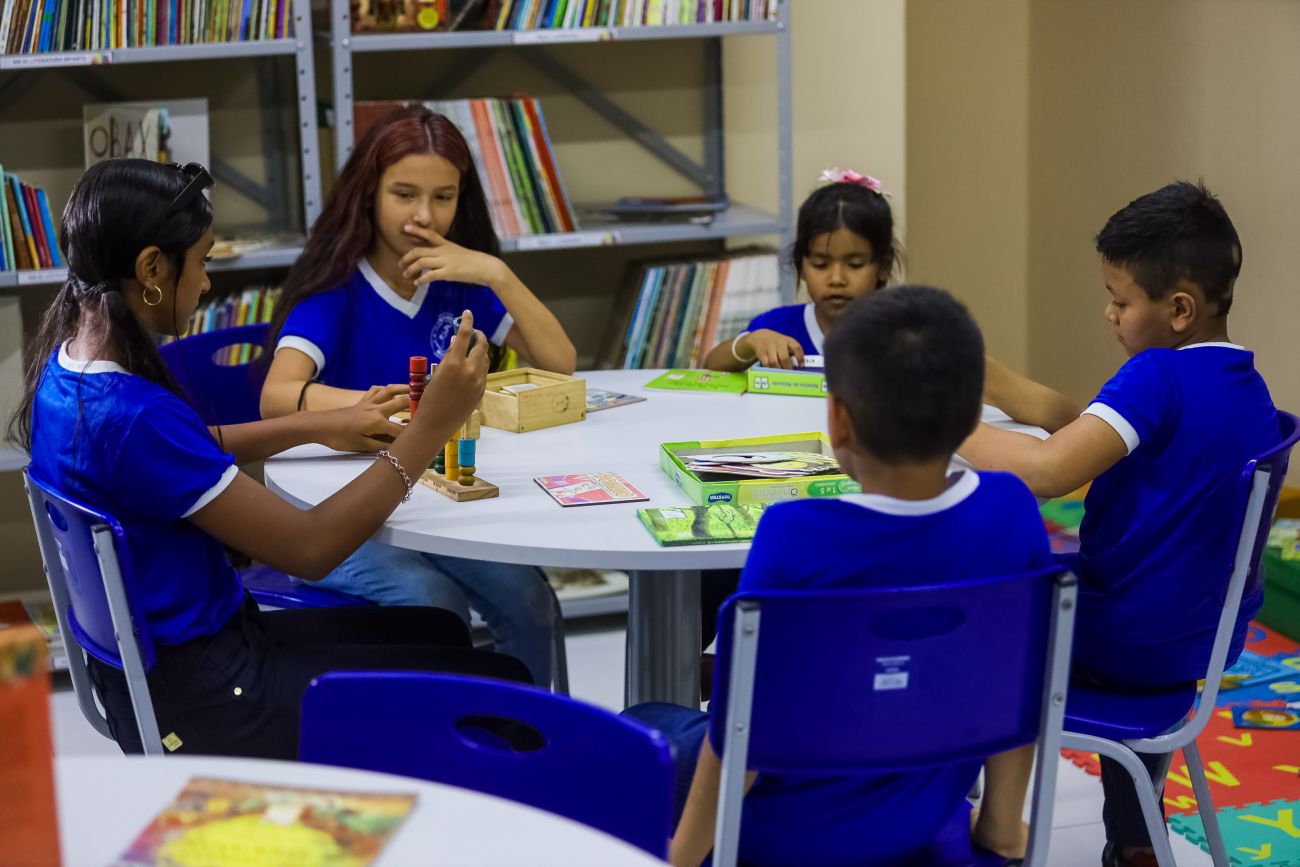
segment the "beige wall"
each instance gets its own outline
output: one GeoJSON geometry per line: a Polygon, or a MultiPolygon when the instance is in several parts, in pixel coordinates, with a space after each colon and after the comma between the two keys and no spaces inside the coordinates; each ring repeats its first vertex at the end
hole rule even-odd
{"type": "Polygon", "coordinates": [[[911,0],[906,9],[906,151],[909,212],[907,242],[908,280],[947,288],[965,301],[981,324],[989,351],[1022,370],[1028,362],[1028,126],[1029,0],[911,0]]]}

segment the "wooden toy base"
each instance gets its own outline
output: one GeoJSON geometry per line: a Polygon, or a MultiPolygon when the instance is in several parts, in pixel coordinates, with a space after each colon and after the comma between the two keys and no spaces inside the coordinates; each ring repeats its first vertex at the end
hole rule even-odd
{"type": "Polygon", "coordinates": [[[427,469],[420,477],[421,483],[458,502],[491,498],[499,496],[499,488],[477,476],[472,486],[465,486],[453,481],[449,481],[442,475],[427,469]]]}

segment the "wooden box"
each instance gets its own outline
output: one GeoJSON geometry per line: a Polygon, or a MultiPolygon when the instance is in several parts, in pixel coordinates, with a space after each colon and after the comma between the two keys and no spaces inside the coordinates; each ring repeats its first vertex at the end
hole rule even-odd
{"type": "Polygon", "coordinates": [[[483,423],[491,427],[519,433],[546,428],[583,420],[586,416],[586,381],[574,377],[528,367],[490,374],[487,379],[487,387],[480,407],[484,417],[483,423]],[[522,385],[535,387],[514,392],[505,389],[522,385]]]}

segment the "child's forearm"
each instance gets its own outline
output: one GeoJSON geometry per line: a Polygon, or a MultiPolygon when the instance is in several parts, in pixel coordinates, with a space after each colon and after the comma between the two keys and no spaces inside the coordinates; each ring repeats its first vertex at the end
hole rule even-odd
{"type": "Polygon", "coordinates": [[[282,417],[233,425],[217,425],[209,428],[224,450],[234,455],[236,463],[241,465],[260,461],[293,447],[315,441],[318,430],[311,413],[294,413],[282,417]]]}
{"type": "Polygon", "coordinates": [[[514,320],[510,345],[538,368],[568,375],[576,370],[576,350],[556,317],[508,267],[503,266],[503,277],[493,289],[514,320]]]}
{"type": "Polygon", "coordinates": [[[746,370],[753,364],[756,357],[751,349],[747,348],[744,336],[737,341],[725,340],[714,347],[706,356],[703,363],[704,368],[719,371],[739,371],[746,370]],[[733,345],[737,353],[745,357],[751,357],[750,361],[746,362],[739,360],[733,352],[733,345]]]}
{"type": "Polygon", "coordinates": [[[1043,441],[1027,434],[999,429],[980,423],[956,452],[978,470],[1009,472],[1019,477],[1036,496],[1049,498],[1063,496],[1090,482],[1125,456],[1127,451],[1124,441],[1106,422],[1092,415],[1083,415],[1043,441]]]}
{"type": "Polygon", "coordinates": [[[1001,409],[1018,422],[1038,426],[1050,432],[1056,432],[1078,418],[1083,409],[1081,405],[1065,396],[1012,370],[989,356],[986,360],[986,370],[984,394],[985,401],[1001,409]]]}
{"type": "MultiPolygon", "coordinates": [[[[721,763],[706,735],[703,741],[685,808],[670,845],[669,862],[676,867],[697,867],[712,849],[715,833],[721,778],[721,763]]],[[[746,772],[744,791],[747,793],[752,786],[757,774],[746,772]]]]}
{"type": "Polygon", "coordinates": [[[300,410],[321,410],[340,409],[356,404],[367,392],[357,390],[343,389],[305,380],[288,380],[273,382],[268,379],[262,390],[260,408],[263,419],[269,419],[289,415],[300,410]]]}

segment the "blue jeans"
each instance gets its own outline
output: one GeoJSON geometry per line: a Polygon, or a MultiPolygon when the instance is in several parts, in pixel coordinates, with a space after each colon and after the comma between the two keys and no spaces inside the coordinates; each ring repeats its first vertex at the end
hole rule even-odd
{"type": "Polygon", "coordinates": [[[622,715],[636,720],[662,733],[669,743],[672,752],[675,770],[674,815],[674,829],[680,820],[691,787],[703,741],[709,729],[711,717],[707,712],[663,702],[651,702],[637,705],[625,710],[622,715]]]}
{"type": "Polygon", "coordinates": [[[471,608],[479,613],[491,633],[496,651],[519,659],[527,667],[536,684],[545,687],[551,683],[557,612],[554,594],[541,571],[535,567],[486,562],[425,553],[368,541],[318,584],[385,605],[428,605],[453,611],[468,625],[471,608]]]}

